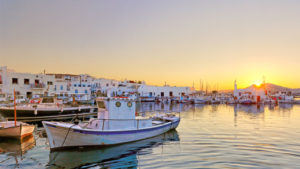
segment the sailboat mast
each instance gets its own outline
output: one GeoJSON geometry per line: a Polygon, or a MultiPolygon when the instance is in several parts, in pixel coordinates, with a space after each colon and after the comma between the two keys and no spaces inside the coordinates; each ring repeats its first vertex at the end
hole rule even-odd
{"type": "Polygon", "coordinates": [[[14,117],[15,127],[16,125],[16,97],[15,88],[14,90],[14,117]]]}

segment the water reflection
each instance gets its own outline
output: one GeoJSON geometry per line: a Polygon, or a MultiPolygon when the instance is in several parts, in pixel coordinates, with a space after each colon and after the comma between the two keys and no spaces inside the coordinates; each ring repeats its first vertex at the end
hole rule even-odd
{"type": "Polygon", "coordinates": [[[163,103],[146,102],[144,103],[139,103],[137,106],[137,110],[140,112],[178,112],[189,111],[189,110],[194,108],[196,106],[189,104],[181,104],[163,103]]]}
{"type": "Polygon", "coordinates": [[[246,105],[236,104],[238,105],[234,105],[234,111],[235,113],[239,112],[248,113],[255,113],[259,114],[260,113],[264,113],[265,109],[266,108],[262,105],[246,105]]]}
{"type": "Polygon", "coordinates": [[[139,156],[144,155],[151,154],[152,148],[156,147],[161,146],[170,142],[179,141],[179,137],[175,129],[164,134],[151,138],[131,143],[95,149],[96,148],[85,148],[69,150],[50,152],[50,159],[47,167],[56,168],[67,168],[90,167],[97,166],[101,167],[110,168],[128,167],[137,168],[138,164],[138,160],[139,156]],[[150,148],[147,152],[143,150],[150,148]]]}
{"type": "Polygon", "coordinates": [[[21,168],[81,168],[131,168],[222,168],[300,168],[299,160],[300,158],[300,130],[299,126],[300,122],[300,105],[283,104],[258,106],[254,105],[198,105],[178,104],[174,105],[170,104],[142,103],[137,110],[139,112],[154,112],[181,112],[181,121],[177,129],[163,135],[133,143],[103,148],[93,149],[80,149],[56,152],[49,152],[49,147],[46,142],[46,138],[40,138],[35,134],[37,146],[29,151],[23,151],[23,158],[21,162],[20,158],[20,154],[14,153],[19,151],[8,150],[9,146],[5,145],[8,141],[0,141],[2,143],[0,157],[0,168],[11,168],[16,167],[16,163],[21,168]],[[20,159],[14,160],[15,155],[20,159]]]}
{"type": "Polygon", "coordinates": [[[0,141],[0,154],[5,154],[9,157],[13,157],[14,158],[16,163],[14,164],[17,166],[19,165],[19,161],[23,160],[23,156],[28,150],[32,149],[35,145],[35,140],[33,135],[30,135],[26,137],[21,139],[15,139],[1,138],[0,141]]]}

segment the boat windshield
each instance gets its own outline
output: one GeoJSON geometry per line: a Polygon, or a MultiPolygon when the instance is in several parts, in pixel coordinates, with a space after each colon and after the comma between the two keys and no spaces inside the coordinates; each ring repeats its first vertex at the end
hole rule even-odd
{"type": "Polygon", "coordinates": [[[43,98],[42,101],[42,103],[54,103],[54,98],[43,98]]]}
{"type": "Polygon", "coordinates": [[[106,109],[104,108],[106,108],[105,105],[104,101],[99,101],[97,102],[98,108],[106,109]]]}
{"type": "Polygon", "coordinates": [[[5,98],[5,94],[0,94],[0,98],[5,98]]]}

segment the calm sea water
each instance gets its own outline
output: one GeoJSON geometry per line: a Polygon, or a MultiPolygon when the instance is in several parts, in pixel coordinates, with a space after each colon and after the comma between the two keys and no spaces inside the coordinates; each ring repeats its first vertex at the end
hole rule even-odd
{"type": "Polygon", "coordinates": [[[300,105],[289,105],[269,106],[259,107],[255,106],[227,105],[201,105],[197,106],[189,105],[165,105],[159,104],[147,103],[139,106],[139,112],[153,112],[162,111],[167,112],[174,111],[181,112],[182,121],[177,129],[156,137],[138,142],[105,148],[97,149],[78,149],[70,151],[50,152],[46,138],[40,137],[38,131],[33,137],[26,140],[21,144],[13,140],[0,140],[0,168],[93,168],[300,168],[300,105]]]}

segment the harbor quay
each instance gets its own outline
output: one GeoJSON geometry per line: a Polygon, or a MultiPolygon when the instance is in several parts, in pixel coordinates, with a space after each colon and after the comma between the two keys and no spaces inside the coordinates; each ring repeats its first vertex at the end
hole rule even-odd
{"type": "Polygon", "coordinates": [[[288,103],[295,104],[300,103],[297,99],[300,95],[300,91],[296,89],[285,88],[268,83],[264,83],[259,86],[253,85],[247,88],[242,89],[238,89],[236,80],[234,83],[234,89],[226,92],[214,90],[210,91],[203,89],[196,90],[194,86],[190,87],[179,87],[166,85],[160,86],[147,85],[145,81],[122,80],[117,80],[93,77],[87,74],[73,75],[75,74],[56,74],[43,72],[43,73],[38,74],[15,72],[14,70],[8,69],[5,65],[0,68],[0,103],[8,103],[13,101],[13,91],[16,91],[16,103],[28,103],[32,102],[36,99],[44,97],[54,97],[60,100],[65,104],[75,101],[81,104],[93,104],[96,97],[102,96],[111,97],[127,97],[132,96],[136,97],[138,101],[145,102],[187,103],[192,104],[271,104],[288,103]]]}

